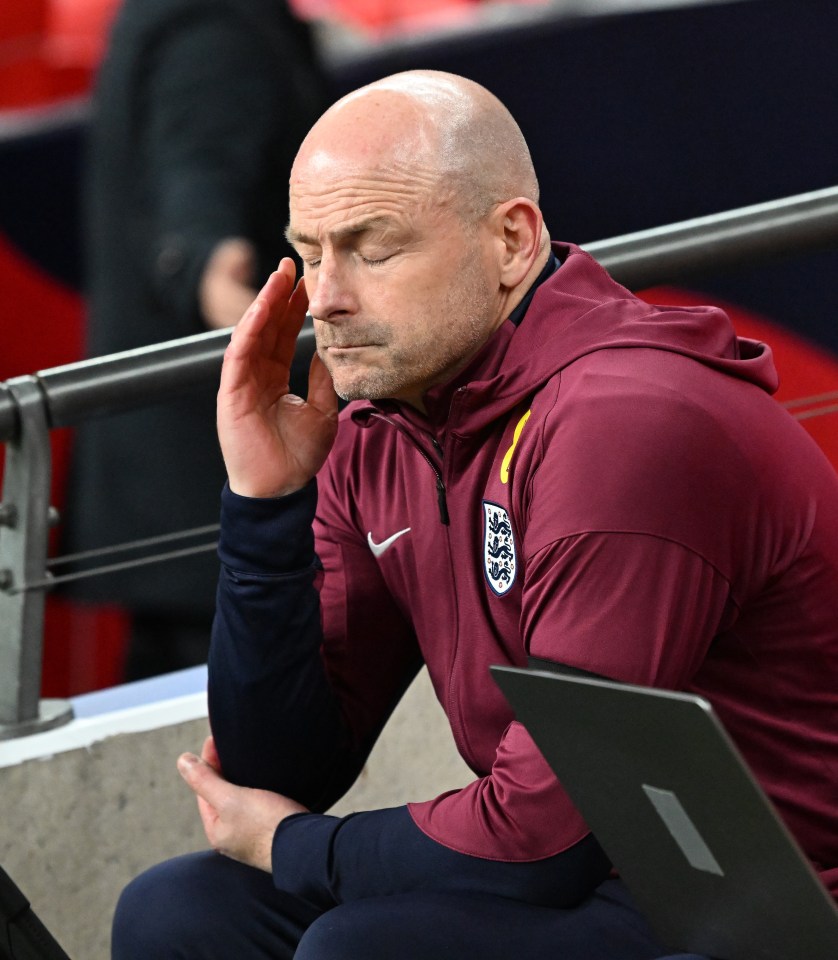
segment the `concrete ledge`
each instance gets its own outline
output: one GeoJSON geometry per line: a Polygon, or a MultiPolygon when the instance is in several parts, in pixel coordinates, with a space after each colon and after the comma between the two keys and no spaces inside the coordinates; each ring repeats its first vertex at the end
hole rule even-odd
{"type": "Polygon", "coordinates": [[[153,730],[207,717],[206,688],[206,667],[201,667],[81,696],[72,699],[74,718],[70,723],[52,730],[7,741],[0,741],[0,768],[34,759],[44,759],[75,749],[89,747],[110,737],[153,730]]]}
{"type": "MultiPolygon", "coordinates": [[[[4,799],[0,833],[0,863],[16,881],[68,954],[80,960],[108,960],[110,922],[119,892],[132,877],[162,859],[207,847],[192,797],[175,770],[175,759],[184,749],[198,750],[207,732],[204,671],[198,669],[75,699],[76,719],[58,730],[0,743],[0,795],[4,799]]],[[[424,799],[467,782],[473,776],[456,753],[445,718],[424,670],[395,712],[357,784],[332,811],[338,813],[396,805],[412,799],[424,799]]]]}

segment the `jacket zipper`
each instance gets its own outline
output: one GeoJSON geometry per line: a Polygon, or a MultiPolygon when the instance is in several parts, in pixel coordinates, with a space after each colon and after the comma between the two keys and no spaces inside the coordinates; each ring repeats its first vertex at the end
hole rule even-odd
{"type": "MultiPolygon", "coordinates": [[[[370,412],[370,417],[384,421],[398,430],[415,448],[432,469],[435,477],[438,507],[441,523],[447,526],[451,524],[447,506],[446,489],[441,471],[428,453],[410,432],[402,427],[397,421],[377,411],[370,412]]],[[[442,456],[443,451],[436,439],[431,437],[431,442],[436,451],[442,456]]]]}

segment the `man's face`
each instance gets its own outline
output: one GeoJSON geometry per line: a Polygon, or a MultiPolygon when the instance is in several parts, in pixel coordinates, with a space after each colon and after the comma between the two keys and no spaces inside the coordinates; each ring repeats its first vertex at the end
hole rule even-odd
{"type": "Polygon", "coordinates": [[[332,376],[337,393],[345,399],[394,398],[421,405],[421,397],[429,387],[445,381],[465,365],[502,320],[497,278],[491,265],[494,246],[485,223],[467,228],[451,203],[440,197],[436,178],[415,164],[382,163],[372,170],[327,159],[296,170],[291,184],[289,237],[302,259],[319,354],[332,376]]]}

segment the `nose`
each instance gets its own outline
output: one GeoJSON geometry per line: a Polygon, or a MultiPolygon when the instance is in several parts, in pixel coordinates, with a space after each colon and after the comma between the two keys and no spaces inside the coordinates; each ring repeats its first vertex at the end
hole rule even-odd
{"type": "Polygon", "coordinates": [[[324,252],[318,264],[313,267],[307,267],[305,273],[306,287],[309,299],[309,311],[313,317],[326,322],[333,321],[352,314],[357,310],[357,302],[349,271],[342,266],[339,259],[324,252]]]}

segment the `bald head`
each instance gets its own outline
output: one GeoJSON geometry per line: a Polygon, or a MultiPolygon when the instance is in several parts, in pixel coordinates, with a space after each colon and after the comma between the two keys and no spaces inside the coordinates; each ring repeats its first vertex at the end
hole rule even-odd
{"type": "Polygon", "coordinates": [[[483,87],[452,74],[419,71],[393,75],[344,97],[322,116],[301,145],[291,173],[288,238],[299,254],[320,356],[343,398],[392,398],[423,408],[425,392],[463,368],[521,300],[549,258],[549,240],[537,203],[538,187],[525,139],[506,108],[483,87]]]}
{"type": "Polygon", "coordinates": [[[538,203],[538,184],[526,142],[512,115],[492,93],[474,82],[452,74],[432,71],[409,71],[384,78],[347,95],[331,107],[314,126],[300,148],[291,177],[292,193],[296,183],[328,175],[337,163],[345,171],[347,163],[374,176],[383,167],[428,186],[430,197],[458,208],[466,220],[479,219],[495,204],[520,195],[538,203]]]}

